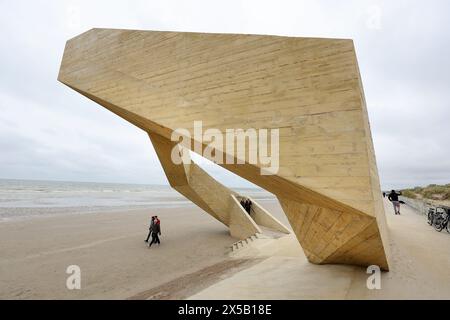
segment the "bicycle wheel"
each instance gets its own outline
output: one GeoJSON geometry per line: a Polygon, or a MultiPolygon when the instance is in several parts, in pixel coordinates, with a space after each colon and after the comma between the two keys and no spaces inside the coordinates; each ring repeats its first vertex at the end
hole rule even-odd
{"type": "Polygon", "coordinates": [[[444,223],[443,223],[442,219],[436,219],[434,223],[434,227],[436,231],[440,232],[442,231],[444,227],[444,223]]]}

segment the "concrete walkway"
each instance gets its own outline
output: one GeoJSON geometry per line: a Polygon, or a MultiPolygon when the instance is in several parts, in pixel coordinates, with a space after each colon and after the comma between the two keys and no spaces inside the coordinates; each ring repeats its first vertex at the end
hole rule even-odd
{"type": "Polygon", "coordinates": [[[293,235],[275,239],[265,239],[252,243],[249,247],[239,251],[233,258],[268,258],[251,267],[238,272],[230,277],[219,282],[190,297],[190,299],[450,299],[450,235],[444,231],[440,234],[427,224],[425,217],[408,207],[402,206],[402,215],[395,216],[391,204],[385,199],[385,206],[390,235],[392,259],[390,272],[382,274],[381,290],[368,290],[366,284],[368,275],[365,268],[339,265],[331,265],[319,266],[308,263],[297,241],[293,235]]]}

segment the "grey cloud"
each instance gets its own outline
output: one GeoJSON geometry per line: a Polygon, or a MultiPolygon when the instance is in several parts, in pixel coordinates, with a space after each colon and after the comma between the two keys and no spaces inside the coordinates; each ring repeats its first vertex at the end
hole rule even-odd
{"type": "MultiPolygon", "coordinates": [[[[450,32],[448,26],[450,3],[445,0],[428,2],[412,0],[287,1],[231,1],[215,2],[203,0],[185,1],[134,1],[132,5],[125,1],[18,1],[0,2],[0,29],[4,40],[0,49],[0,148],[0,177],[71,180],[153,183],[167,183],[155,153],[144,133],[56,81],[59,65],[66,40],[93,27],[106,27],[136,29],[271,34],[298,36],[353,38],[356,46],[364,85],[382,185],[385,189],[432,183],[445,183],[450,181],[450,152],[448,146],[450,127],[447,123],[450,118],[450,32]],[[379,10],[379,28],[372,28],[368,24],[371,14],[379,10]]],[[[246,182],[222,169],[205,163],[207,170],[227,184],[246,186],[246,182]]]]}

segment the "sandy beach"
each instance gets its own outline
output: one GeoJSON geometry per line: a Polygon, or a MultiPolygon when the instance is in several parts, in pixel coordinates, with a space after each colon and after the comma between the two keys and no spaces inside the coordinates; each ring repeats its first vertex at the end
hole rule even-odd
{"type": "Polygon", "coordinates": [[[0,299],[92,299],[96,298],[115,299],[125,299],[162,284],[225,260],[227,249],[236,240],[230,237],[227,228],[194,206],[188,206],[180,208],[172,208],[93,213],[31,219],[26,221],[8,222],[0,223],[0,299]],[[149,217],[156,213],[162,221],[162,246],[148,248],[144,242],[147,232],[149,217]],[[66,285],[66,268],[70,265],[77,265],[81,267],[82,278],[82,290],[67,290],[66,285]]]}
{"type": "MultiPolygon", "coordinates": [[[[394,216],[390,205],[386,201],[386,210],[391,237],[391,248],[393,255],[391,271],[382,275],[382,290],[368,290],[365,284],[368,276],[365,269],[351,266],[319,266],[308,263],[296,239],[291,235],[276,239],[260,239],[247,247],[232,253],[229,248],[236,240],[229,236],[227,228],[194,206],[143,210],[132,210],[48,217],[0,223],[0,299],[7,299],[366,299],[401,299],[450,298],[450,257],[442,248],[450,245],[450,234],[436,232],[427,225],[424,217],[403,206],[403,216],[394,216]],[[148,217],[156,213],[162,220],[162,245],[148,249],[144,242],[147,231],[148,217]],[[80,265],[82,275],[81,290],[67,290],[66,285],[66,268],[70,265],[80,265]]],[[[262,205],[287,225],[286,219],[276,201],[263,201],[262,205]]]]}

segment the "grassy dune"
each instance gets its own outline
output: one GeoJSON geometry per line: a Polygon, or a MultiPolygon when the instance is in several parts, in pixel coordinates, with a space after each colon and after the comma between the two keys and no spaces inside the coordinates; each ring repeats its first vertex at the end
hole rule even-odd
{"type": "Polygon", "coordinates": [[[416,188],[402,190],[402,194],[403,196],[415,199],[421,199],[441,201],[450,201],[450,184],[441,185],[432,184],[426,187],[414,187],[416,188]]]}

